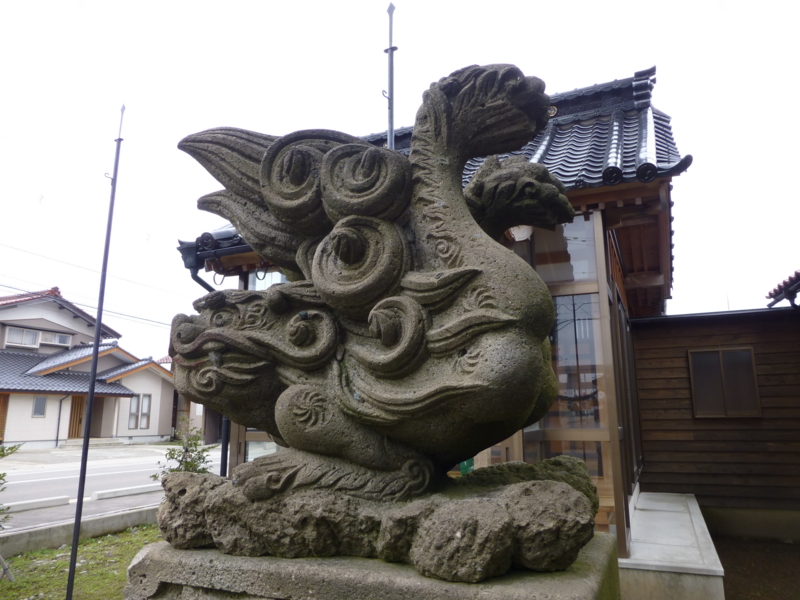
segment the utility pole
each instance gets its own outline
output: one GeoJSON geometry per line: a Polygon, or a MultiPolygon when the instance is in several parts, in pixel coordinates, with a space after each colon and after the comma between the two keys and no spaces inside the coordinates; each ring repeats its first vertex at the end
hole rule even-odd
{"type": "Polygon", "coordinates": [[[78,491],[67,586],[65,600],[72,600],[81,523],[90,436],[90,431],[97,373],[98,353],[101,335],[103,310],[107,268],[110,244],[117,179],[122,138],[121,131],[125,108],[124,104],[121,109],[119,132],[116,142],[116,150],[113,174],[111,178],[111,191],[100,283],[97,312],[94,336],[88,395],[85,410],[83,432],[83,442],[78,491]]]}
{"type": "Polygon", "coordinates": [[[387,147],[393,151],[395,147],[394,142],[394,78],[393,55],[398,48],[393,45],[393,15],[395,8],[391,2],[387,10],[389,17],[389,48],[383,51],[388,54],[388,76],[389,80],[388,87],[388,95],[384,94],[388,101],[388,119],[387,142],[387,147]]]}

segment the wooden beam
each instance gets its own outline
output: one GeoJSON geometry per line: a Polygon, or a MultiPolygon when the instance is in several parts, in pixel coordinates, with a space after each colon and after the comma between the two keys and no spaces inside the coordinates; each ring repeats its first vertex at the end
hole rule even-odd
{"type": "Polygon", "coordinates": [[[641,272],[637,273],[630,273],[625,277],[624,282],[625,288],[629,290],[634,289],[663,286],[664,284],[665,278],[663,274],[655,272],[641,272]]]}
{"type": "Polygon", "coordinates": [[[670,210],[665,211],[658,216],[659,251],[660,257],[660,269],[666,276],[662,286],[662,294],[664,298],[671,298],[672,276],[672,243],[670,210]]]}
{"type": "Polygon", "coordinates": [[[566,194],[573,208],[594,206],[601,204],[608,207],[617,206],[621,203],[625,205],[639,205],[644,202],[655,201],[656,205],[660,204],[662,195],[661,186],[669,186],[669,180],[659,180],[646,184],[636,183],[614,186],[603,186],[595,188],[583,188],[576,190],[570,190],[566,194]]]}
{"type": "Polygon", "coordinates": [[[657,225],[657,218],[654,216],[649,216],[645,215],[640,217],[624,218],[617,223],[607,226],[607,229],[616,229],[635,226],[646,225],[657,225]]]}

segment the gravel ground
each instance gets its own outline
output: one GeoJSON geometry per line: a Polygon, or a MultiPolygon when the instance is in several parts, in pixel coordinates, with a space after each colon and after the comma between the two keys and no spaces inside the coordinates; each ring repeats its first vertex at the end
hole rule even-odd
{"type": "Polygon", "coordinates": [[[713,536],[713,540],[725,572],[724,585],[726,600],[800,600],[800,544],[795,544],[772,541],[713,536]]]}

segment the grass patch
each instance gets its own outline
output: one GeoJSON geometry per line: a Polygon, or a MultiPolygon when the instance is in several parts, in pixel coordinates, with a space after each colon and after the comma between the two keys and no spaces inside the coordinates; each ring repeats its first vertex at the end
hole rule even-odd
{"type": "MultiPolygon", "coordinates": [[[[133,527],[120,533],[80,541],[73,594],[73,600],[103,600],[122,599],[128,565],[139,550],[147,544],[161,540],[161,535],[155,524],[133,527]]],[[[67,584],[71,546],[64,546],[58,549],[38,550],[10,558],[4,556],[16,579],[12,584],[7,578],[0,579],[0,598],[10,600],[24,600],[30,598],[38,600],[63,600],[67,584]]]]}

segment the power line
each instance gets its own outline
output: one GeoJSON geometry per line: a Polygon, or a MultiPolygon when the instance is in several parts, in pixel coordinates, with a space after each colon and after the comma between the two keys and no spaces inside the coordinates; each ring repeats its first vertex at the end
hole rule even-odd
{"type": "MultiPolygon", "coordinates": [[[[63,264],[97,274],[101,274],[97,270],[58,259],[1,243],[0,246],[4,247],[35,256],[63,264]]],[[[166,290],[114,275],[109,275],[109,277],[158,291],[176,295],[174,291],[166,290]]]]}
{"type": "MultiPolygon", "coordinates": [[[[171,327],[171,324],[136,316],[105,309],[105,312],[120,317],[127,317],[130,319],[134,319],[138,321],[143,321],[155,324],[160,326],[171,327]]],[[[25,293],[37,293],[3,284],[0,284],[1,287],[25,293]]],[[[96,310],[97,307],[82,303],[69,301],[75,305],[96,310]]]]}

